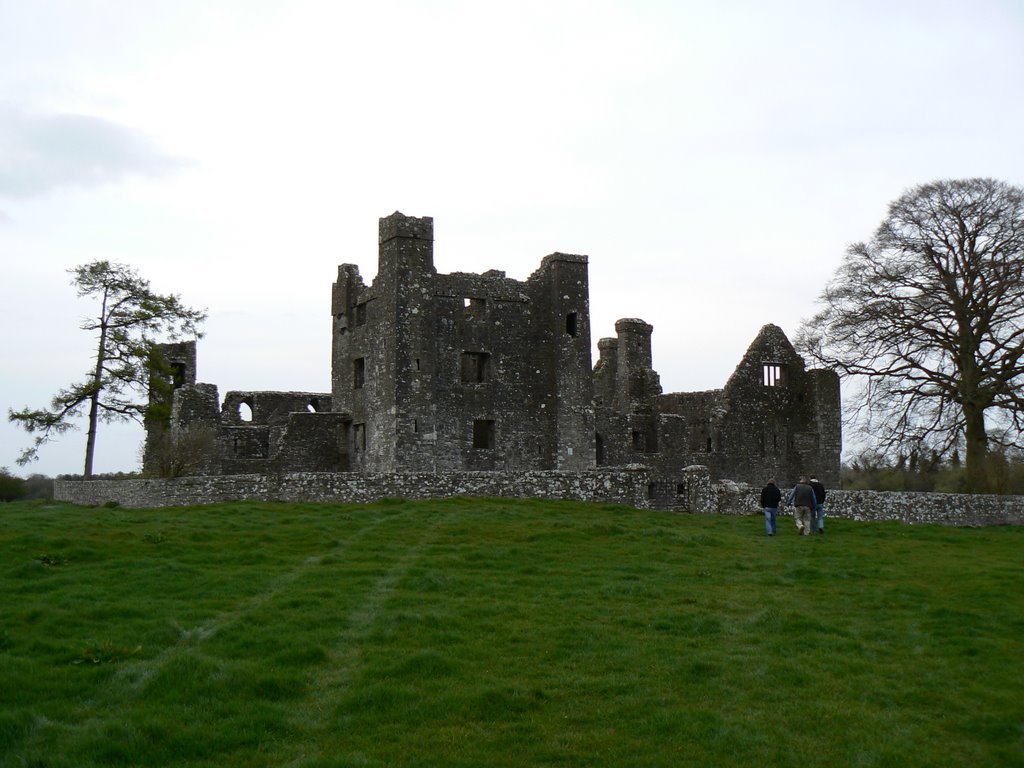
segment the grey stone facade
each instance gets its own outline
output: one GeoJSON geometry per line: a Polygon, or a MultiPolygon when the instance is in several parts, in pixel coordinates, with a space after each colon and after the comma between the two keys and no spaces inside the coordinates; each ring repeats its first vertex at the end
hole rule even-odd
{"type": "Polygon", "coordinates": [[[816,474],[828,486],[839,484],[841,441],[841,409],[838,377],[833,371],[807,369],[780,327],[764,325],[722,390],[662,394],[658,375],[652,368],[651,345],[652,326],[638,319],[626,319],[616,322],[617,337],[599,340],[600,357],[594,371],[598,466],[642,463],[668,475],[677,467],[693,464],[708,465],[714,479],[726,478],[761,485],[772,476],[785,483],[803,474],[816,474]]]}
{"type": "Polygon", "coordinates": [[[721,391],[663,394],[651,357],[651,326],[638,318],[617,321],[616,337],[600,339],[598,364],[592,367],[587,257],[557,253],[547,256],[527,281],[514,280],[499,272],[438,274],[433,263],[433,220],[396,214],[380,219],[378,273],[367,286],[354,265],[341,264],[332,294],[332,376],[330,392],[228,392],[220,404],[215,385],[197,383],[195,344],[165,345],[164,351],[175,385],[170,421],[148,423],[147,471],[156,441],[164,431],[206,426],[216,437],[217,455],[209,464],[209,475],[297,473],[428,474],[490,472],[518,478],[532,472],[578,472],[645,467],[644,496],[652,506],[675,508],[692,481],[684,467],[707,466],[711,479],[728,478],[754,484],[776,475],[783,484],[802,472],[815,472],[827,485],[838,485],[841,440],[838,378],[832,372],[808,370],[779,327],[764,326],[721,391]]]}
{"type": "Polygon", "coordinates": [[[380,221],[380,248],[377,278],[367,288],[353,265],[341,265],[333,293],[334,334],[332,392],[335,410],[350,414],[352,426],[349,468],[366,472],[490,470],[519,471],[542,469],[577,470],[594,467],[587,258],[556,253],[544,258],[539,269],[525,282],[509,279],[501,272],[438,274],[433,265],[433,219],[409,218],[397,213],[380,221]]]}

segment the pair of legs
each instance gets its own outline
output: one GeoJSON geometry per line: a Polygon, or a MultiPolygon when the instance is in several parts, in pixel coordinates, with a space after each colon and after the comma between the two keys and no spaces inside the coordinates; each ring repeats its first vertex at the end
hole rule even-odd
{"type": "Polygon", "coordinates": [[[824,523],[824,504],[817,504],[815,508],[815,520],[818,533],[823,533],[824,523]]]}
{"type": "Polygon", "coordinates": [[[766,535],[773,536],[776,532],[776,521],[778,508],[764,507],[766,535]]]}
{"type": "Polygon", "coordinates": [[[810,507],[804,506],[795,506],[793,513],[795,521],[801,535],[810,535],[814,532],[815,518],[814,510],[810,507]]]}

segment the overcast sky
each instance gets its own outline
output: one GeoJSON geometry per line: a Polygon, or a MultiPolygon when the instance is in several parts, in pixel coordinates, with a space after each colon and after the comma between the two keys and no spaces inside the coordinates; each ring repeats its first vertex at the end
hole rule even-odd
{"type": "MultiPolygon", "coordinates": [[[[76,326],[94,307],[76,298],[65,270],[98,258],[131,264],[160,291],[211,313],[199,349],[199,378],[221,388],[330,391],[330,288],[339,263],[356,263],[368,284],[376,273],[377,219],[394,211],[435,219],[435,266],[442,272],[500,270],[524,280],[551,251],[588,254],[593,340],[614,334],[615,319],[638,316],[653,324],[654,363],[666,392],[721,388],[762,325],[776,322],[792,337],[851,242],[870,238],[892,200],[914,185],[941,178],[987,176],[1024,185],[1024,3],[1019,0],[693,1],[352,2],[147,0],[0,0],[0,305],[3,309],[0,406],[38,407],[88,370],[94,340],[76,326]]],[[[0,464],[20,472],[81,472],[85,433],[68,433],[25,470],[13,462],[30,437],[5,421],[0,429],[0,464]]],[[[136,469],[141,427],[102,430],[95,463],[99,472],[136,469]]]]}

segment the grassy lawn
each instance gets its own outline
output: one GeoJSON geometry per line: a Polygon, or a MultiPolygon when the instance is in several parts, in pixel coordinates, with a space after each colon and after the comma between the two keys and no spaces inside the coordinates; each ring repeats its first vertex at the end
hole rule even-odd
{"type": "Polygon", "coordinates": [[[458,499],[434,502],[386,501],[372,505],[235,504],[144,511],[31,504],[0,504],[0,766],[306,766],[996,766],[1024,766],[1024,528],[959,529],[829,520],[827,536],[801,540],[787,518],[774,538],[764,537],[761,518],[693,516],[570,502],[458,499]]]}

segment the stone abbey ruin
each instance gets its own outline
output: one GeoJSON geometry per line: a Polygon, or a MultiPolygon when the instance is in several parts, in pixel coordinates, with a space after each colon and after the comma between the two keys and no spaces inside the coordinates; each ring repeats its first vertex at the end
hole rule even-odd
{"type": "MultiPolygon", "coordinates": [[[[764,325],[721,390],[664,394],[651,355],[652,326],[639,319],[618,320],[614,336],[598,340],[599,359],[592,365],[587,256],[553,253],[525,282],[507,278],[502,271],[438,274],[433,263],[433,220],[395,213],[379,221],[379,259],[377,277],[367,286],[354,265],[340,264],[332,295],[333,346],[331,392],[230,391],[221,403],[216,385],[196,382],[196,342],[162,345],[173,389],[170,419],[149,421],[144,469],[152,471],[153,447],[164,434],[204,426],[216,436],[216,452],[202,472],[209,475],[312,473],[519,473],[543,470],[569,472],[643,465],[655,479],[650,493],[682,494],[687,468],[706,467],[710,478],[760,484],[773,475],[784,483],[805,472],[815,472],[831,488],[839,484],[841,440],[839,380],[832,370],[809,370],[778,326],[764,325]]],[[[153,387],[151,399],[166,396],[153,387]]]]}

